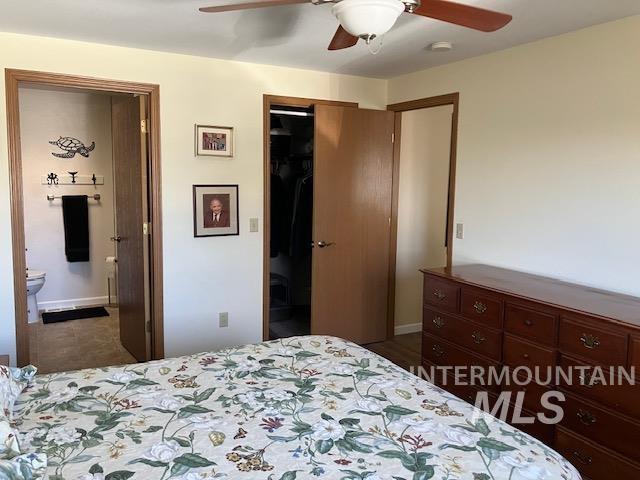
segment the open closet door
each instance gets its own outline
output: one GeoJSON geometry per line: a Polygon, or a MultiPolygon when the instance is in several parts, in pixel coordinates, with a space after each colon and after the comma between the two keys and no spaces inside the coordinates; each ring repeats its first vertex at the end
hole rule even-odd
{"type": "Polygon", "coordinates": [[[393,149],[394,112],[367,110],[350,107],[315,105],[314,232],[312,307],[311,329],[313,334],[334,335],[362,344],[386,340],[387,316],[393,149]]]}
{"type": "Polygon", "coordinates": [[[148,219],[147,162],[146,133],[143,132],[142,119],[146,119],[146,96],[123,96],[112,98],[112,126],[115,192],[116,230],[118,269],[118,292],[120,337],[122,345],[139,361],[148,361],[150,357],[149,339],[147,328],[149,317],[148,301],[149,293],[148,237],[142,229],[148,219]]]}

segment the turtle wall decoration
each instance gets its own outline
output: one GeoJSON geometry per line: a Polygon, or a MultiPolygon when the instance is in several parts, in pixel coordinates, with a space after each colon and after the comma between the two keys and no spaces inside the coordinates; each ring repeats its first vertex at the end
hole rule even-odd
{"type": "Polygon", "coordinates": [[[90,146],[85,146],[83,142],[73,137],[61,137],[55,141],[49,141],[49,143],[56,146],[66,153],[52,153],[53,156],[60,158],[73,158],[77,154],[81,155],[88,158],[95,147],[95,142],[92,142],[90,146]]]}

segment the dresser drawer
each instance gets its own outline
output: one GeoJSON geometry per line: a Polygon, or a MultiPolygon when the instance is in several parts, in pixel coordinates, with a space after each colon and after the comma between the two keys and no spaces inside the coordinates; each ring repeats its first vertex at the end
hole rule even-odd
{"type": "Polygon", "coordinates": [[[502,328],[502,319],[503,305],[502,301],[481,290],[467,287],[463,287],[461,295],[461,311],[464,316],[474,321],[482,323],[495,328],[502,328]]]}
{"type": "Polygon", "coordinates": [[[556,439],[554,448],[575,466],[583,476],[588,477],[593,480],[628,480],[640,478],[640,465],[626,459],[609,450],[596,446],[589,440],[574,434],[558,426],[556,430],[556,439]]]}
{"type": "MultiPolygon", "coordinates": [[[[516,403],[518,393],[524,393],[523,407],[531,411],[538,412],[543,411],[541,404],[541,397],[550,390],[547,386],[541,385],[537,383],[533,380],[525,385],[520,385],[513,381],[513,370],[509,369],[508,381],[503,382],[501,388],[503,392],[511,392],[511,402],[516,403]]],[[[520,381],[525,381],[525,377],[519,377],[520,381]]],[[[541,375],[543,379],[547,375],[541,375]]]]}
{"type": "Polygon", "coordinates": [[[557,316],[548,313],[544,313],[520,306],[511,304],[507,304],[505,310],[505,320],[504,322],[506,331],[549,346],[554,346],[556,342],[556,332],[557,316]]]}
{"type": "Polygon", "coordinates": [[[560,386],[567,390],[606,406],[622,413],[640,419],[640,384],[629,385],[624,377],[621,382],[618,378],[613,379],[616,384],[612,386],[608,368],[603,370],[605,381],[604,385],[600,382],[598,376],[593,376],[593,370],[584,371],[578,370],[574,367],[584,366],[593,367],[594,366],[562,354],[559,364],[564,372],[571,372],[573,377],[571,383],[567,382],[560,375],[560,386]]]}
{"type": "Polygon", "coordinates": [[[613,328],[606,330],[598,328],[589,323],[571,318],[562,317],[560,321],[559,338],[559,346],[562,352],[573,354],[586,358],[591,361],[608,366],[627,366],[627,351],[628,335],[624,333],[617,333],[613,328]]]}
{"type": "Polygon", "coordinates": [[[556,352],[553,350],[539,346],[508,334],[505,334],[503,348],[503,363],[512,367],[526,366],[532,369],[536,367],[545,368],[555,366],[556,352]]]}
{"type": "Polygon", "coordinates": [[[423,296],[424,303],[430,305],[434,306],[442,310],[457,313],[459,302],[460,288],[456,283],[425,275],[424,279],[423,296]]]}
{"type": "Polygon", "coordinates": [[[502,343],[502,333],[482,325],[449,315],[442,314],[425,307],[423,310],[423,330],[442,338],[498,361],[501,359],[502,343]]]}
{"type": "Polygon", "coordinates": [[[640,337],[633,336],[631,337],[630,354],[630,366],[634,366],[638,369],[640,369],[640,337]]]}
{"type": "MultiPolygon", "coordinates": [[[[464,381],[469,381],[470,368],[474,366],[482,367],[487,375],[483,378],[484,382],[488,382],[488,371],[490,367],[496,367],[498,363],[486,358],[475,355],[464,349],[432,335],[426,333],[423,334],[422,351],[423,360],[425,360],[439,366],[468,367],[461,373],[465,375],[464,381]]],[[[491,390],[499,390],[499,385],[495,385],[487,388],[491,390]]],[[[482,387],[482,384],[476,386],[482,387]]]]}
{"type": "Polygon", "coordinates": [[[615,412],[607,410],[577,397],[567,395],[567,399],[564,405],[564,415],[561,425],[570,430],[594,441],[607,448],[617,451],[623,455],[636,460],[640,459],[640,450],[638,446],[640,442],[640,424],[615,412]]]}

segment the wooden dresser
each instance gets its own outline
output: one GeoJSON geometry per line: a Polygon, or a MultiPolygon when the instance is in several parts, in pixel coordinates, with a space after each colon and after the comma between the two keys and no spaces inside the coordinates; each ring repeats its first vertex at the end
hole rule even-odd
{"type": "Polygon", "coordinates": [[[599,384],[594,375],[593,366],[605,367],[609,382],[609,366],[636,367],[640,376],[640,299],[558,281],[551,279],[483,265],[470,265],[443,269],[424,270],[423,334],[422,366],[494,366],[512,369],[522,366],[585,367],[589,369],[574,370],[574,380],[571,385],[561,379],[550,386],[537,385],[455,386],[451,379],[442,387],[474,404],[477,391],[488,391],[491,400],[504,391],[524,391],[524,414],[534,416],[538,411],[553,416],[540,407],[540,398],[547,390],[557,390],[565,394],[566,402],[551,401],[564,407],[564,419],[556,426],[537,422],[531,425],[516,425],[560,452],[578,468],[584,477],[592,480],[611,479],[640,479],[640,385],[613,386],[599,384]]]}

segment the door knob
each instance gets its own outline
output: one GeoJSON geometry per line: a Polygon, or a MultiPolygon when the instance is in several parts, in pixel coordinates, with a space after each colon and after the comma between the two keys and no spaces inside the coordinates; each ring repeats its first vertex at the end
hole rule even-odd
{"type": "Polygon", "coordinates": [[[111,237],[110,240],[116,242],[121,242],[122,238],[121,236],[114,236],[116,237],[111,237]]]}
{"type": "Polygon", "coordinates": [[[331,246],[335,244],[336,243],[332,242],[319,241],[317,244],[319,248],[325,248],[331,246]]]}

